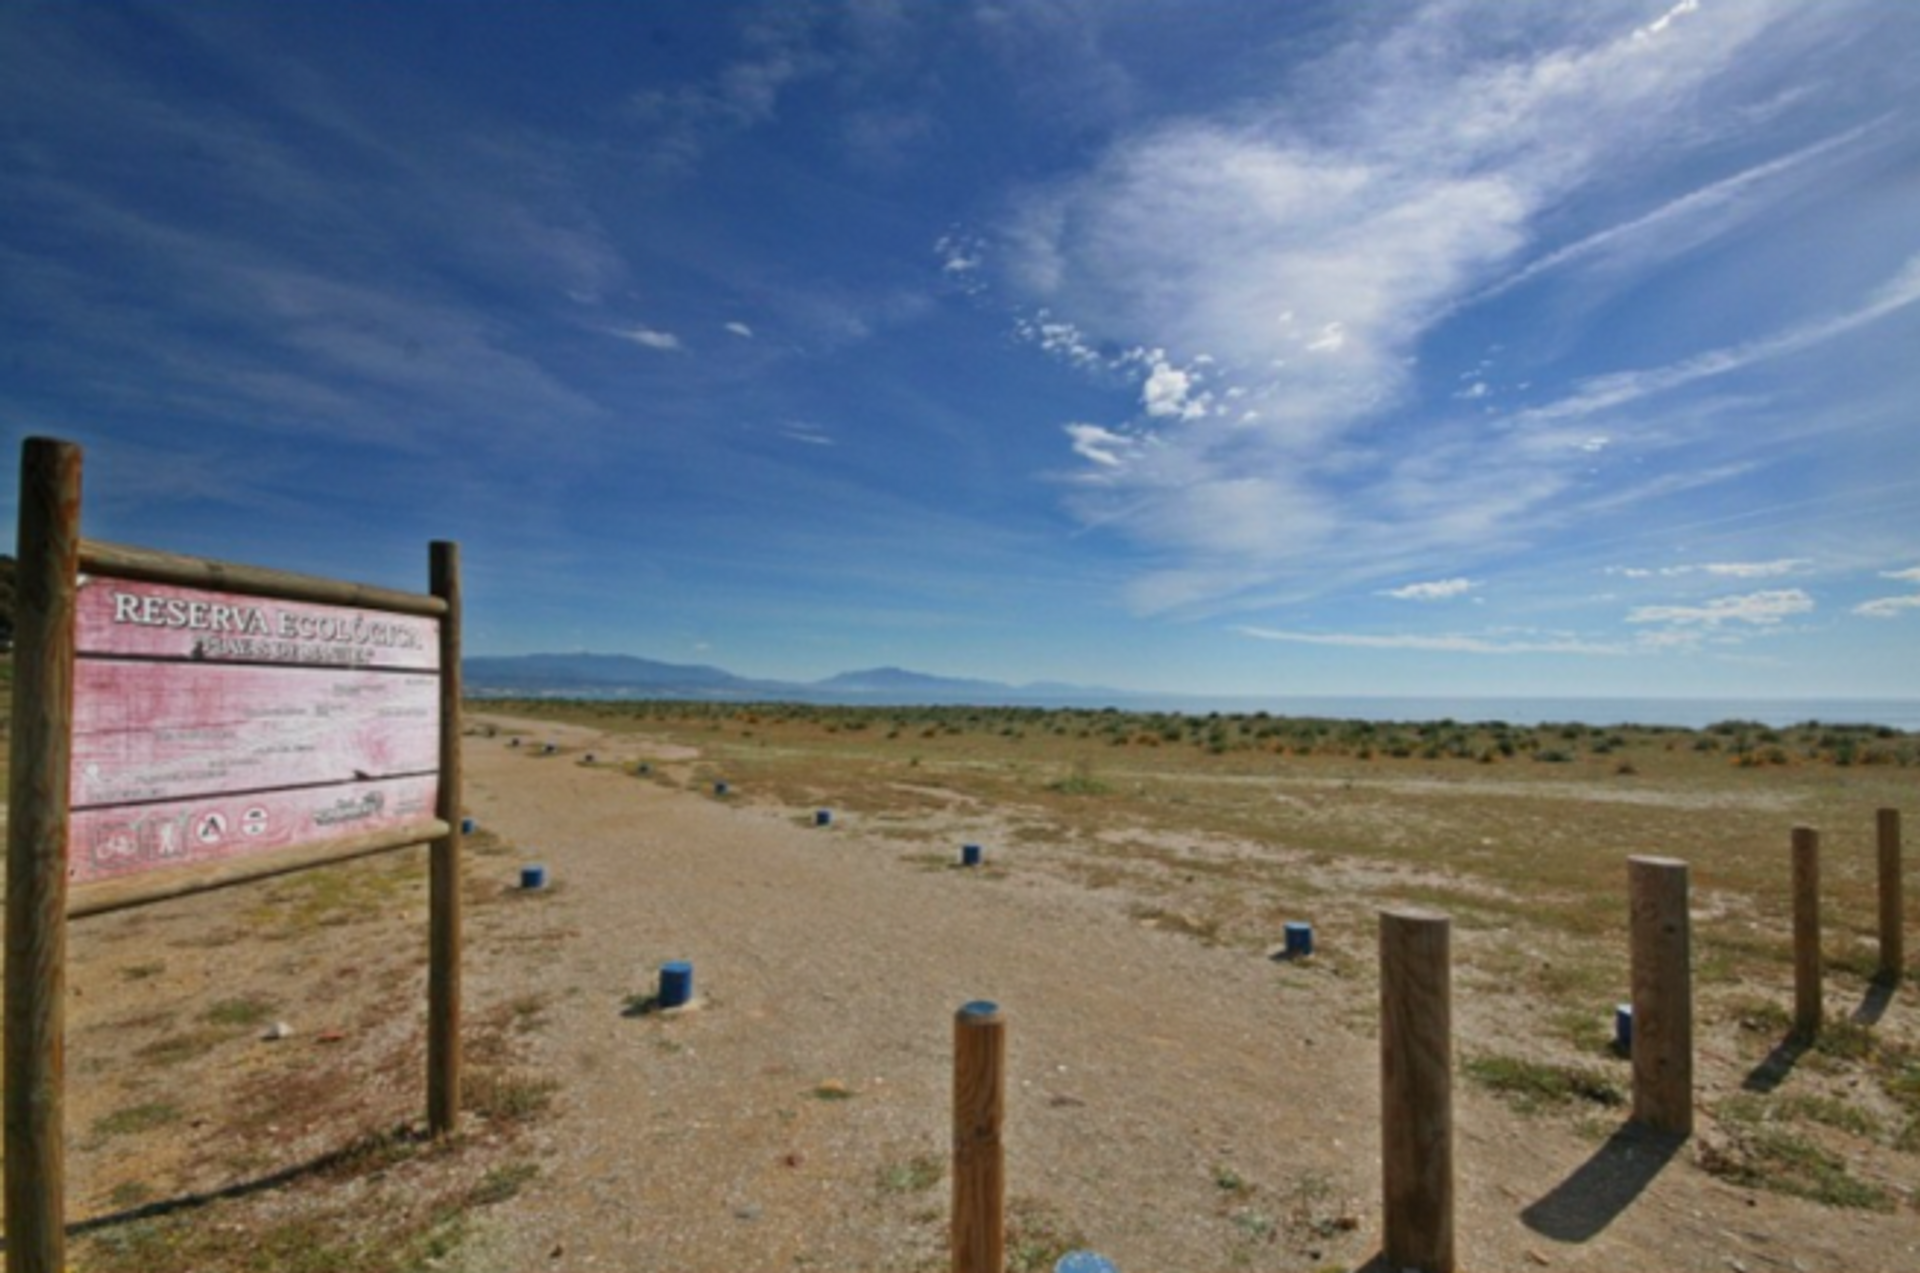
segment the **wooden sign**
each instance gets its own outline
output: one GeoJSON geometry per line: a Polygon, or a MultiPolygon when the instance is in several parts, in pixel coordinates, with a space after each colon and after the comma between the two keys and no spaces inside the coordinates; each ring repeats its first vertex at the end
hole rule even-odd
{"type": "Polygon", "coordinates": [[[80,448],[54,439],[30,438],[22,446],[6,863],[3,1073],[5,1273],[63,1273],[65,1262],[64,1073],[67,921],[428,842],[427,1121],[435,1136],[455,1130],[460,1106],[461,932],[460,583],[457,545],[432,543],[426,595],[83,539],[80,534],[80,448]]]}
{"type": "Polygon", "coordinates": [[[431,618],[103,577],[82,580],[76,600],[69,878],[80,883],[418,823],[435,817],[441,741],[438,621],[431,618]]]}

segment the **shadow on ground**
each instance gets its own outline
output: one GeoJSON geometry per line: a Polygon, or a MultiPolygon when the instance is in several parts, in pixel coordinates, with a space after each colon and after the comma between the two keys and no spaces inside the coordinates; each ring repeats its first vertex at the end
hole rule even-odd
{"type": "Polygon", "coordinates": [[[1671,1161],[1686,1142],[1687,1138],[1653,1131],[1629,1122],[1616,1131],[1591,1157],[1551,1191],[1521,1212],[1521,1220],[1532,1230],[1558,1242],[1578,1243],[1590,1240],[1620,1216],[1671,1161]]]}

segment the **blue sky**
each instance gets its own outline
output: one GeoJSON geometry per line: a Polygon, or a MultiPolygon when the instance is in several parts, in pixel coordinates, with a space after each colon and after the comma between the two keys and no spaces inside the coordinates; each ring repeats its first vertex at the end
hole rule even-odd
{"type": "Polygon", "coordinates": [[[884,663],[955,675],[1204,693],[1920,697],[1920,6],[1900,0],[1362,4],[1033,0],[925,3],[11,3],[0,14],[0,418],[12,438],[51,433],[86,445],[89,536],[406,587],[424,587],[427,539],[462,543],[472,653],[595,649],[803,680],[884,663]]]}

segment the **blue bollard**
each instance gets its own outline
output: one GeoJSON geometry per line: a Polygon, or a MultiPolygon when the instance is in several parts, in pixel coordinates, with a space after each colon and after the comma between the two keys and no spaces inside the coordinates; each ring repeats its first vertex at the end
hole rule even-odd
{"type": "Polygon", "coordinates": [[[460,826],[462,835],[472,835],[476,829],[476,823],[474,819],[470,818],[462,818],[460,826]]]}
{"type": "Polygon", "coordinates": [[[1631,1004],[1618,1004],[1615,1009],[1614,1020],[1614,1044],[1616,1051],[1623,1055],[1630,1055],[1632,1050],[1633,1024],[1633,1010],[1631,1004]]]}
{"type": "Polygon", "coordinates": [[[729,794],[729,786],[727,782],[723,781],[716,781],[713,788],[715,796],[723,797],[729,794]]]}
{"type": "Polygon", "coordinates": [[[1284,925],[1284,953],[1287,958],[1303,958],[1313,955],[1313,932],[1311,924],[1298,922],[1289,922],[1284,925]]]}
{"type": "Polygon", "coordinates": [[[523,890],[538,890],[544,888],[546,884],[546,868],[542,865],[526,865],[521,868],[520,877],[520,885],[523,890]]]}
{"type": "Polygon", "coordinates": [[[966,867],[975,867],[980,865],[982,861],[982,847],[977,844],[968,844],[963,846],[961,864],[966,867]]]}
{"type": "Polygon", "coordinates": [[[1063,1254],[1054,1266],[1053,1273],[1118,1273],[1117,1266],[1106,1257],[1091,1251],[1077,1250],[1063,1254]]]}
{"type": "Polygon", "coordinates": [[[660,968],[657,1004],[659,1008],[664,1009],[684,1006],[692,1000],[693,967],[690,961],[675,960],[664,963],[660,968]]]}
{"type": "Polygon", "coordinates": [[[831,811],[826,809],[821,809],[816,811],[814,820],[814,824],[819,827],[826,827],[831,825],[832,817],[831,811]]]}

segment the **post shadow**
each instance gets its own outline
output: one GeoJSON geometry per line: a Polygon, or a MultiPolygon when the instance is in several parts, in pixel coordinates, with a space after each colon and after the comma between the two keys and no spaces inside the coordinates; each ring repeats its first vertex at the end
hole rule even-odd
{"type": "Polygon", "coordinates": [[[1544,1196],[1521,1211],[1521,1220],[1532,1230],[1554,1240],[1567,1243],[1587,1242],[1611,1224],[1644,1190],[1686,1144],[1686,1136],[1657,1132],[1634,1123],[1623,1124],[1590,1158],[1544,1196]]]}
{"type": "Polygon", "coordinates": [[[1765,1094],[1776,1090],[1789,1077],[1801,1058],[1812,1047],[1812,1040],[1800,1032],[1792,1030],[1752,1069],[1742,1082],[1742,1088],[1747,1091],[1765,1094]]]}
{"type": "MultiPolygon", "coordinates": [[[[200,1208],[217,1202],[241,1198],[276,1190],[300,1180],[350,1167],[355,1162],[395,1146],[430,1144],[432,1137],[421,1127],[402,1125],[388,1131],[367,1133],[340,1147],[267,1174],[214,1189],[157,1200],[67,1224],[64,1231],[71,1237],[200,1208]]],[[[0,1234],[0,1250],[6,1249],[6,1237],[0,1234]]]]}
{"type": "Polygon", "coordinates": [[[1877,1024],[1885,1014],[1890,1005],[1897,986],[1889,977],[1879,977],[1871,981],[1861,1002],[1851,1014],[1851,1020],[1856,1024],[1871,1026],[1877,1024]]]}

